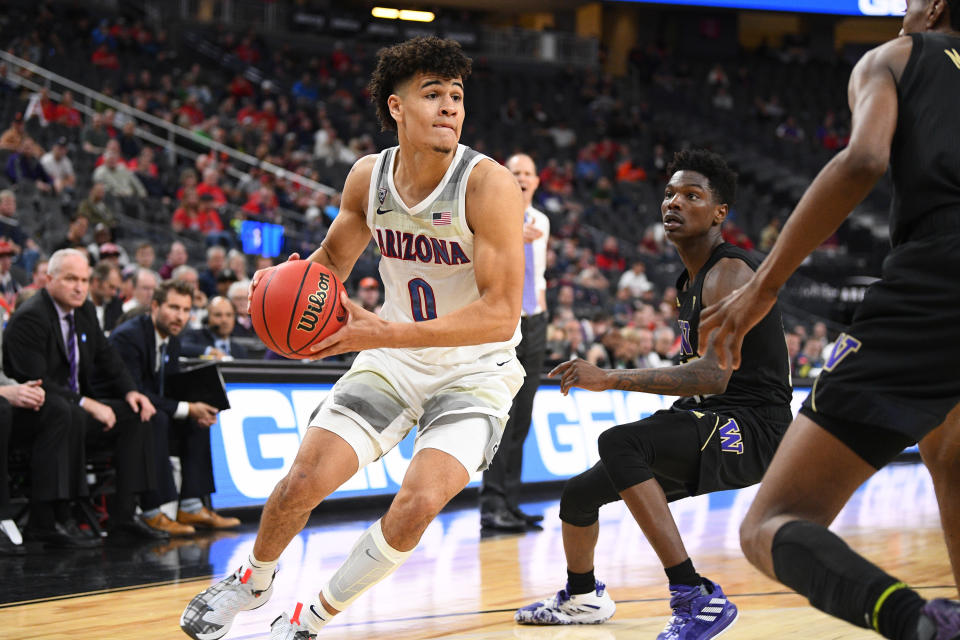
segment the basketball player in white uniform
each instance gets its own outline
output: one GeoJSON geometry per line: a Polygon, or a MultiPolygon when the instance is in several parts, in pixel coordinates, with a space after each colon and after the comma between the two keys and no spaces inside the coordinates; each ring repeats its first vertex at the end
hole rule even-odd
{"type": "MultiPolygon", "coordinates": [[[[226,634],[237,612],[260,607],[270,597],[278,556],[304,526],[313,508],[367,464],[386,454],[412,429],[417,429],[414,455],[400,489],[386,514],[362,535],[341,567],[303,604],[273,620],[270,640],[307,640],[362,593],[394,571],[410,555],[432,519],[467,483],[471,472],[486,468],[493,456],[525,371],[516,361],[524,263],[522,240],[523,199],[515,178],[503,167],[458,142],[464,117],[464,80],[470,71],[470,61],[454,41],[418,38],[382,50],[369,88],[383,126],[397,131],[399,146],[359,160],[346,179],[340,212],[319,249],[309,256],[345,281],[372,235],[382,253],[380,267],[386,299],[379,317],[342,297],[350,318],[342,329],[316,346],[316,358],[352,351],[362,352],[313,416],[290,473],[276,486],[265,506],[256,542],[248,560],[234,573],[194,598],[181,616],[181,629],[197,640],[217,639],[226,634]]],[[[264,272],[257,272],[252,283],[255,288],[264,272]]]]}

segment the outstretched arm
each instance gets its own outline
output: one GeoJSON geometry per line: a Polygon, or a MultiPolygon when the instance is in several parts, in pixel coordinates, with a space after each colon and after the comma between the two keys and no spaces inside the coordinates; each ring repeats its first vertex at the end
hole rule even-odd
{"type": "Polygon", "coordinates": [[[715,348],[721,368],[740,367],[740,353],[744,335],[761,320],[775,303],[778,291],[803,260],[835,231],[852,210],[870,191],[886,170],[898,118],[897,79],[902,72],[912,48],[911,38],[899,38],[868,53],[855,67],[849,83],[849,97],[853,120],[850,145],[831,160],[818,175],[795,208],[769,255],[748,284],[723,301],[704,310],[700,325],[701,335],[713,335],[700,342],[700,351],[715,348]]]}
{"type": "MultiPolygon", "coordinates": [[[[572,386],[594,391],[612,389],[682,396],[717,394],[725,392],[733,370],[719,368],[715,349],[709,346],[702,357],[674,367],[621,370],[602,370],[582,360],[574,360],[561,364],[551,372],[550,376],[561,375],[561,391],[565,396],[572,386]]],[[[704,281],[703,300],[705,305],[723,298],[747,282],[754,273],[748,265],[739,259],[726,258],[718,262],[708,273],[704,281]]]]}

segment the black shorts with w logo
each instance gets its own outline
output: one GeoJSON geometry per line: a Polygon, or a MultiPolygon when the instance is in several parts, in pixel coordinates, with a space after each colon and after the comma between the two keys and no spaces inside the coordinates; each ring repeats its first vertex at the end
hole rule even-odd
{"type": "Polygon", "coordinates": [[[960,400],[960,285],[960,234],[947,234],[907,242],[895,247],[884,261],[881,279],[870,286],[847,332],[839,337],[825,367],[800,411],[879,469],[907,445],[918,441],[939,425],[960,400]]]}

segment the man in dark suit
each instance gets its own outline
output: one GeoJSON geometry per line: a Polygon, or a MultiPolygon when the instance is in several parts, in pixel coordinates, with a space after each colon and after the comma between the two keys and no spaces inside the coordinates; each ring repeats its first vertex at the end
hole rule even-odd
{"type": "Polygon", "coordinates": [[[187,357],[208,356],[216,360],[243,359],[247,357],[247,349],[231,337],[236,323],[236,311],[234,305],[228,298],[219,296],[214,298],[208,303],[207,310],[206,326],[198,330],[190,330],[184,334],[183,347],[183,355],[187,357]]]}
{"type": "Polygon", "coordinates": [[[90,281],[90,298],[94,305],[98,321],[103,331],[107,334],[112,331],[123,312],[122,307],[123,303],[117,295],[121,282],[121,275],[119,267],[111,261],[101,261],[94,267],[90,281]]]}
{"type": "Polygon", "coordinates": [[[181,347],[179,335],[189,320],[194,290],[191,283],[178,280],[167,280],[156,288],[149,313],[135,317],[116,327],[109,339],[120,354],[138,389],[148,397],[158,410],[153,418],[158,489],[144,495],[141,501],[144,522],[150,527],[174,535],[189,535],[195,532],[194,526],[209,528],[225,528],[238,526],[241,522],[235,518],[225,518],[204,505],[203,499],[215,490],[212,467],[209,428],[216,421],[218,410],[207,403],[182,401],[164,395],[165,378],[178,372],[181,347]],[[161,512],[160,505],[178,498],[170,461],[171,436],[178,442],[182,477],[179,508],[176,522],[161,512]]]}
{"type": "Polygon", "coordinates": [[[31,512],[26,537],[57,547],[85,547],[85,538],[69,525],[69,501],[87,494],[85,471],[86,445],[112,448],[116,474],[116,494],[110,510],[110,530],[151,538],[164,538],[135,517],[135,495],[156,488],[152,462],[153,434],[149,421],[156,411],[148,398],[137,391],[121,359],[100,330],[93,304],[87,299],[90,271],[86,256],[76,249],[55,251],[48,264],[50,279],[45,288],[22,305],[11,318],[4,334],[3,368],[6,373],[18,381],[42,380],[46,400],[40,410],[13,408],[14,436],[31,440],[31,512]],[[94,375],[109,379],[109,395],[98,394],[93,387],[94,375]]]}

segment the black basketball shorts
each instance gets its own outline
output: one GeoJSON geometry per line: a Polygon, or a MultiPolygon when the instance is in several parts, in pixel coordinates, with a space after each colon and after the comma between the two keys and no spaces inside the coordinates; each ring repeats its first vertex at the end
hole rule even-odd
{"type": "Polygon", "coordinates": [[[801,412],[836,437],[878,469],[891,460],[907,445],[919,441],[942,422],[960,399],[960,235],[945,235],[902,244],[892,250],[884,262],[881,279],[869,287],[848,331],[839,337],[801,412]]]}

